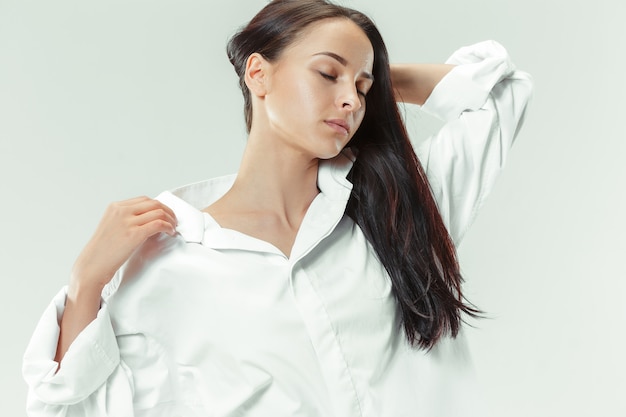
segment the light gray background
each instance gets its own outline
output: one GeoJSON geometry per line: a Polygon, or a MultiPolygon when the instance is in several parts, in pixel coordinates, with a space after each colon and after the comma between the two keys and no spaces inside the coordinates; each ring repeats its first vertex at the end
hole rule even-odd
{"type": "MultiPolygon", "coordinates": [[[[533,74],[536,86],[535,100],[506,170],[459,251],[470,298],[493,317],[468,330],[480,381],[493,416],[626,416],[626,333],[625,199],[624,52],[626,37],[623,27],[626,7],[622,1],[479,0],[404,1],[354,0],[343,3],[370,13],[384,34],[394,61],[441,62],[459,46],[494,38],[506,46],[519,67],[533,74]]],[[[38,1],[0,0],[0,194],[2,293],[1,335],[0,415],[23,416],[26,389],[20,375],[21,356],[41,311],[66,280],[74,259],[91,234],[108,202],[141,194],[152,195],[177,185],[236,171],[245,140],[240,93],[223,49],[228,36],[266,3],[262,0],[226,1],[38,1]]]]}

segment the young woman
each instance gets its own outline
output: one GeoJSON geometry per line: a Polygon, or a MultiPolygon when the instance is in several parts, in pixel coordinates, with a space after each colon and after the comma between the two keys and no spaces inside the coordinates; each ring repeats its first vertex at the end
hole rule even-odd
{"type": "Polygon", "coordinates": [[[112,204],[73,268],[70,284],[59,293],[41,319],[25,355],[24,374],[29,386],[28,412],[32,416],[278,416],[463,416],[479,414],[469,358],[460,330],[463,315],[478,312],[464,301],[455,249],[500,170],[521,123],[532,86],[528,75],[515,70],[502,46],[490,41],[459,50],[443,65],[390,65],[382,38],[370,20],[361,13],[319,0],[274,0],[229,42],[228,55],[241,81],[249,138],[238,176],[213,179],[161,194],[155,200],[143,197],[112,204]],[[444,128],[426,143],[419,161],[411,147],[395,101],[413,102],[448,121],[444,128]]]}

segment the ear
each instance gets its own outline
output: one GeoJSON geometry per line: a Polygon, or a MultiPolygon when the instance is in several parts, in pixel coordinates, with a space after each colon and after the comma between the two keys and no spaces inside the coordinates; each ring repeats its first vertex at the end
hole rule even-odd
{"type": "Polygon", "coordinates": [[[245,82],[251,93],[259,97],[265,97],[267,90],[268,72],[270,64],[263,56],[258,53],[253,53],[248,58],[246,63],[245,78],[245,82]]]}

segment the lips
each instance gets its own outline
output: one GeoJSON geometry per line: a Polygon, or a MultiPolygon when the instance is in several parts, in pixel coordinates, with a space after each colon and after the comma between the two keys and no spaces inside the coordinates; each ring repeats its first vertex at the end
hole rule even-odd
{"type": "Polygon", "coordinates": [[[349,125],[345,120],[341,119],[332,119],[328,120],[325,120],[325,123],[338,132],[346,135],[349,134],[350,129],[349,125]]]}

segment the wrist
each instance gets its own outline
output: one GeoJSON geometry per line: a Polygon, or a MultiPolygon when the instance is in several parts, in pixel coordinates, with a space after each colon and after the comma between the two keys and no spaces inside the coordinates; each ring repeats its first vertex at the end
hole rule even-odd
{"type": "Polygon", "coordinates": [[[106,280],[96,279],[89,279],[85,274],[81,274],[78,270],[73,270],[68,287],[68,297],[76,301],[80,299],[86,298],[91,300],[95,299],[99,300],[103,289],[106,284],[106,280]]]}

